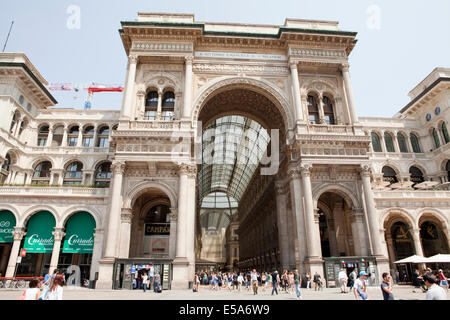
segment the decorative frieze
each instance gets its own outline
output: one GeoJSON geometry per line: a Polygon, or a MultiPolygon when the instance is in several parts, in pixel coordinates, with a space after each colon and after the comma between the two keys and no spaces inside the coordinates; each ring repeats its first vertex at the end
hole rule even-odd
{"type": "Polygon", "coordinates": [[[237,74],[241,73],[258,74],[274,74],[287,75],[289,71],[287,67],[283,66],[276,66],[254,65],[230,64],[215,64],[197,63],[193,65],[193,70],[198,73],[226,73],[237,74]]]}
{"type": "Polygon", "coordinates": [[[346,58],[347,56],[345,50],[337,50],[321,49],[299,48],[295,48],[291,47],[290,49],[289,47],[289,55],[291,56],[310,57],[331,58],[346,58]]]}
{"type": "Polygon", "coordinates": [[[133,43],[131,49],[135,50],[144,51],[161,51],[182,52],[193,52],[193,43],[171,42],[147,42],[137,41],[133,43]]]}

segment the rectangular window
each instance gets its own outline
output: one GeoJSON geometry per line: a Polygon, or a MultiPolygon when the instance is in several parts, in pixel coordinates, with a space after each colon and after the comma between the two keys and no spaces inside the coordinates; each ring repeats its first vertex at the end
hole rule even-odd
{"type": "Polygon", "coordinates": [[[109,147],[109,139],[107,138],[100,138],[99,140],[98,147],[109,147]]]}
{"type": "Polygon", "coordinates": [[[41,146],[42,147],[46,145],[46,138],[39,138],[38,141],[38,146],[41,146]]]}
{"type": "Polygon", "coordinates": [[[92,144],[93,138],[83,138],[83,147],[90,147],[92,144]]]}
{"type": "Polygon", "coordinates": [[[77,144],[77,137],[69,137],[68,140],[68,146],[76,146],[77,144]]]}

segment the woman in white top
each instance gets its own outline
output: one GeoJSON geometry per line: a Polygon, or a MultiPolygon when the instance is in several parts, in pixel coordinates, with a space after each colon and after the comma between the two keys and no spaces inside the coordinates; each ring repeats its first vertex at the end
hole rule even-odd
{"type": "Polygon", "coordinates": [[[50,287],[49,293],[48,296],[48,300],[62,300],[63,298],[63,275],[59,274],[58,274],[53,281],[50,287]]]}
{"type": "Polygon", "coordinates": [[[242,284],[244,280],[242,274],[240,273],[237,280],[238,282],[238,290],[241,291],[242,284]]]}
{"type": "Polygon", "coordinates": [[[147,288],[148,282],[148,278],[147,273],[143,272],[145,273],[143,274],[141,280],[142,278],[143,290],[145,293],[147,288]]]}
{"type": "Polygon", "coordinates": [[[29,288],[25,290],[25,295],[24,300],[39,300],[40,294],[40,290],[38,287],[39,281],[35,279],[32,279],[29,284],[29,288]]]}

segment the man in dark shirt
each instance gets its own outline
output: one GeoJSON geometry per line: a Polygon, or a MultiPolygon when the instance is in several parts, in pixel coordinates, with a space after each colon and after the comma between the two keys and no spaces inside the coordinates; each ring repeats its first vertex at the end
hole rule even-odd
{"type": "Polygon", "coordinates": [[[381,284],[381,289],[383,296],[384,300],[394,300],[394,297],[392,291],[392,283],[391,278],[389,274],[385,272],[385,273],[382,274],[383,281],[381,284]]]}
{"type": "Polygon", "coordinates": [[[314,287],[316,292],[318,288],[320,291],[321,287],[320,289],[321,283],[321,278],[320,274],[317,273],[319,272],[315,272],[313,280],[315,286],[314,287]]]}
{"type": "Polygon", "coordinates": [[[278,281],[278,273],[276,269],[272,274],[272,281],[273,287],[272,294],[273,296],[274,292],[278,295],[277,287],[278,281]]]}

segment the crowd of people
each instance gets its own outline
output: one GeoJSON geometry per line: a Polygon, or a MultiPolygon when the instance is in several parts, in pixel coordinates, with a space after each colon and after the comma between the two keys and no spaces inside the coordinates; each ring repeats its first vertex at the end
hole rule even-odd
{"type": "Polygon", "coordinates": [[[150,264],[148,269],[136,270],[134,275],[133,282],[133,289],[142,289],[145,293],[147,290],[152,290],[156,293],[161,293],[161,281],[160,274],[155,270],[154,266],[150,264]]]}
{"type": "MultiPolygon", "coordinates": [[[[278,292],[283,292],[292,294],[295,292],[297,299],[302,299],[300,288],[312,289],[312,283],[315,291],[323,290],[324,282],[319,273],[315,272],[312,278],[308,272],[302,277],[297,270],[292,271],[284,270],[281,274],[276,270],[272,272],[258,272],[254,269],[250,271],[240,272],[208,272],[204,271],[195,273],[193,281],[194,285],[193,291],[198,292],[201,285],[212,290],[225,290],[241,292],[242,290],[253,291],[254,296],[258,294],[258,290],[264,291],[271,291],[271,295],[278,294],[278,292]]],[[[435,274],[428,268],[421,277],[416,269],[416,273],[417,287],[421,287],[423,292],[427,292],[426,300],[446,300],[449,286],[448,281],[441,269],[435,274]]],[[[369,275],[364,271],[352,270],[348,275],[346,269],[340,269],[338,276],[338,281],[340,293],[353,293],[356,300],[368,300],[368,279],[369,275]]],[[[393,280],[389,273],[383,273],[380,288],[384,300],[394,300],[393,287],[393,280]]]]}
{"type": "Polygon", "coordinates": [[[65,283],[65,279],[64,274],[61,274],[56,268],[52,274],[48,273],[42,281],[38,279],[32,279],[29,283],[28,288],[24,290],[18,300],[63,300],[63,287],[65,283]]]}

